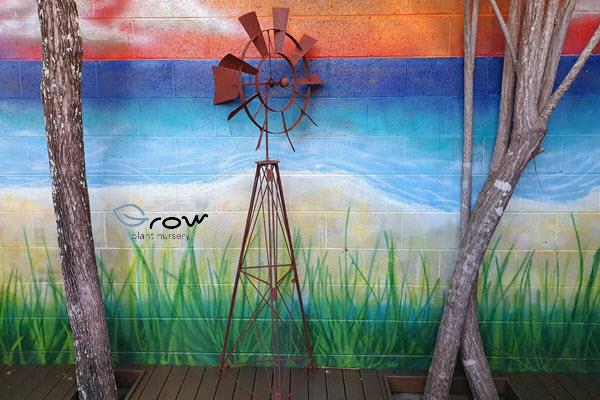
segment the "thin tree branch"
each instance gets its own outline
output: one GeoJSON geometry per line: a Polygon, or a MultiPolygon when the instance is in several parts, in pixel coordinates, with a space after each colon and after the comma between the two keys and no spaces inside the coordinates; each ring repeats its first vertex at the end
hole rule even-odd
{"type": "Polygon", "coordinates": [[[600,23],[594,33],[588,42],[588,43],[567,75],[546,104],[541,114],[541,118],[548,119],[560,100],[564,95],[578,75],[581,71],[586,62],[590,56],[593,50],[600,41],[600,23]]]}
{"type": "Polygon", "coordinates": [[[535,92],[537,93],[541,93],[541,87],[544,75],[544,70],[545,68],[549,50],[552,40],[552,35],[555,25],[555,20],[560,0],[549,0],[549,1],[546,7],[543,25],[540,38],[540,45],[541,49],[536,60],[535,92]]]}
{"type": "Polygon", "coordinates": [[[544,66],[545,70],[543,75],[538,103],[538,109],[542,110],[551,95],[556,78],[556,74],[568,28],[570,22],[575,8],[575,0],[567,0],[563,5],[556,17],[557,21],[554,28],[546,62],[544,66]]]}
{"type": "MultiPolygon", "coordinates": [[[[494,148],[493,157],[490,169],[490,173],[494,173],[502,160],[510,143],[510,133],[512,128],[513,112],[513,107],[515,91],[515,82],[516,78],[515,71],[515,64],[509,61],[510,57],[508,47],[505,47],[505,59],[503,67],[501,97],[499,116],[499,122],[497,130],[496,142],[494,148]]],[[[517,42],[519,37],[522,5],[521,0],[512,0],[510,4],[509,11],[508,27],[512,40],[517,42]]]]}
{"type": "Polygon", "coordinates": [[[495,0],[488,0],[496,16],[505,39],[506,45],[508,47],[510,55],[513,61],[513,64],[516,63],[516,56],[517,54],[516,49],[508,28],[499,8],[495,0]]]}

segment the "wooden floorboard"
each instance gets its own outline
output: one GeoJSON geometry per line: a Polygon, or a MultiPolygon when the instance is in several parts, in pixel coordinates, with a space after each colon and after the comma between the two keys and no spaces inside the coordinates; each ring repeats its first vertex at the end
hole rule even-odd
{"type": "Polygon", "coordinates": [[[29,400],[33,400],[44,399],[59,382],[68,374],[69,370],[73,366],[65,365],[58,365],[53,367],[41,382],[37,386],[33,391],[28,394],[26,398],[29,400]]]}
{"type": "Polygon", "coordinates": [[[216,389],[216,392],[214,396],[214,400],[231,400],[235,389],[237,377],[239,372],[239,368],[226,368],[222,374],[220,382],[216,389]]]}
{"type": "Polygon", "coordinates": [[[594,398],[590,395],[587,392],[571,375],[567,374],[557,374],[553,376],[555,376],[557,380],[566,391],[572,395],[575,399],[580,400],[594,400],[594,398]]]}
{"type": "Polygon", "coordinates": [[[596,381],[591,375],[579,374],[570,374],[580,385],[583,389],[595,399],[600,399],[600,383],[596,382],[596,381]]]}
{"type": "Polygon", "coordinates": [[[343,370],[342,372],[346,398],[348,400],[365,400],[361,378],[360,371],[355,369],[350,369],[348,370],[343,370]]]}
{"type": "Polygon", "coordinates": [[[387,395],[381,381],[382,377],[378,371],[372,370],[361,370],[360,372],[363,391],[366,400],[373,400],[386,399],[387,395]]]}
{"type": "Polygon", "coordinates": [[[291,400],[309,400],[308,385],[308,375],[309,371],[304,368],[296,368],[291,371],[291,400]]]}
{"type": "Polygon", "coordinates": [[[195,399],[200,400],[213,400],[219,381],[219,376],[220,372],[219,368],[213,367],[207,367],[201,383],[197,392],[195,399]]]}
{"type": "Polygon", "coordinates": [[[310,371],[308,378],[309,386],[309,400],[327,400],[327,389],[324,369],[317,368],[310,371]]]}
{"type": "Polygon", "coordinates": [[[158,400],[174,400],[176,399],[188,370],[188,366],[173,366],[162,388],[158,397],[158,400]]]}
{"type": "Polygon", "coordinates": [[[555,376],[548,374],[536,374],[537,378],[542,382],[555,399],[560,400],[576,400],[560,383],[555,376]]]}
{"type": "Polygon", "coordinates": [[[179,400],[194,400],[197,393],[200,385],[202,381],[206,367],[193,366],[188,368],[186,375],[182,383],[182,385],[176,399],[179,400]]]}
{"type": "Polygon", "coordinates": [[[75,374],[75,370],[74,366],[70,366],[65,373],[57,383],[46,396],[43,400],[61,400],[69,393],[73,393],[72,389],[76,386],[75,374]]]}
{"type": "MultiPolygon", "coordinates": [[[[220,375],[220,368],[196,366],[141,366],[129,367],[119,366],[115,369],[141,369],[145,371],[134,393],[130,395],[130,400],[270,400],[273,370],[269,368],[232,368],[220,375]]],[[[286,391],[290,391],[292,400],[386,400],[390,398],[385,380],[385,375],[424,375],[423,372],[387,370],[317,369],[285,369],[282,378],[282,399],[287,398],[286,391]]],[[[76,393],[75,367],[71,365],[19,366],[2,365],[0,369],[0,399],[21,400],[71,400],[76,393]]],[[[572,374],[500,373],[495,376],[508,379],[512,388],[522,400],[600,400],[600,374],[572,374]]]]}
{"type": "Polygon", "coordinates": [[[233,394],[233,400],[249,400],[252,398],[256,368],[241,368],[238,374],[237,381],[235,386],[235,390],[233,394]]]}
{"type": "Polygon", "coordinates": [[[260,367],[256,369],[254,384],[254,393],[253,400],[269,400],[271,397],[272,371],[273,373],[272,369],[260,367]]]}
{"type": "Polygon", "coordinates": [[[326,371],[326,372],[327,400],[345,400],[345,391],[343,379],[342,370],[338,369],[330,369],[326,371]]]}

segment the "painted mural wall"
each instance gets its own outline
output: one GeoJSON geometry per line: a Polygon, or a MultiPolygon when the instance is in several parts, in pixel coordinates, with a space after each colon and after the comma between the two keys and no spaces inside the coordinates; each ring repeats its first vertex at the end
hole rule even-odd
{"type": "MultiPolygon", "coordinates": [[[[219,356],[254,171],[256,131],[244,118],[225,120],[232,106],[213,106],[211,66],[226,53],[240,54],[246,39],[236,17],[254,9],[268,27],[271,6],[291,6],[291,33],[308,33],[320,41],[310,54],[315,69],[327,84],[316,89],[309,111],[319,128],[306,121],[292,132],[297,153],[290,153],[286,139],[272,141],[274,155],[280,162],[317,364],[327,366],[425,368],[433,347],[443,299],[456,255],[462,134],[462,6],[460,1],[330,1],[277,2],[253,0],[210,1],[78,0],[86,52],[83,79],[85,146],[94,235],[114,355],[117,362],[216,364],[219,356]],[[199,226],[170,230],[147,223],[134,228],[124,225],[114,209],[126,204],[139,205],[147,218],[209,215],[199,226]]],[[[483,265],[480,294],[481,330],[494,369],[600,371],[600,54],[592,58],[553,116],[543,152],[528,168],[508,208],[483,265]]],[[[71,342],[64,304],[39,91],[40,51],[35,1],[10,0],[0,3],[0,357],[4,363],[63,363],[72,360],[71,342]]],[[[482,186],[494,147],[503,47],[500,33],[487,3],[482,11],[475,91],[475,193],[482,186]]],[[[563,78],[600,19],[600,5],[594,0],[580,1],[558,73],[563,78]]]]}

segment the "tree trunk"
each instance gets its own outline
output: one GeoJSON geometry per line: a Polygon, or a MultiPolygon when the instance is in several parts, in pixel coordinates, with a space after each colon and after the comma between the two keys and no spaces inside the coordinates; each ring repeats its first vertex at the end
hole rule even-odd
{"type": "Polygon", "coordinates": [[[544,128],[526,133],[527,139],[519,146],[511,144],[508,150],[515,157],[506,157],[501,163],[497,173],[489,176],[480,195],[459,250],[459,253],[438,333],[433,359],[429,369],[430,373],[427,380],[424,398],[430,400],[446,399],[448,395],[464,325],[468,305],[481,262],[497,225],[520,177],[543,137],[544,128]]]}
{"type": "MultiPolygon", "coordinates": [[[[463,156],[461,186],[460,233],[462,238],[466,230],[469,222],[471,210],[472,178],[473,126],[473,94],[475,59],[479,6],[479,0],[473,0],[473,7],[470,0],[464,0],[464,118],[463,141],[463,156]]],[[[474,284],[470,298],[461,345],[462,363],[472,392],[475,399],[490,400],[497,400],[498,396],[491,373],[488,361],[486,357],[479,331],[477,312],[477,284],[474,284]]]]}
{"type": "Polygon", "coordinates": [[[43,62],[41,91],[52,183],[52,196],[56,217],[58,240],[66,295],[67,309],[73,335],[78,393],[81,399],[116,399],[116,386],[112,368],[110,347],[95,257],[84,158],[81,91],[82,45],[75,2],[71,0],[37,0],[43,48],[43,62]]]}
{"type": "MultiPolygon", "coordinates": [[[[461,242],[450,288],[446,299],[433,357],[426,383],[424,398],[428,400],[440,400],[448,398],[454,368],[467,313],[472,290],[476,282],[482,259],[500,219],[528,162],[541,152],[541,143],[546,134],[548,118],[580,72],[591,53],[600,40],[600,25],[563,81],[552,94],[552,88],[556,78],[556,71],[568,25],[573,13],[575,0],[565,0],[559,8],[559,0],[527,0],[521,21],[513,21],[512,30],[507,26],[494,0],[489,0],[500,23],[510,57],[505,57],[504,81],[512,78],[512,71],[506,64],[513,63],[516,78],[515,85],[503,83],[500,122],[504,124],[503,132],[507,137],[500,138],[494,152],[495,165],[491,168],[461,242]],[[507,102],[511,102],[511,107],[505,107],[507,102]]],[[[509,14],[513,17],[520,18],[520,4],[519,0],[513,0],[509,14]]]]}

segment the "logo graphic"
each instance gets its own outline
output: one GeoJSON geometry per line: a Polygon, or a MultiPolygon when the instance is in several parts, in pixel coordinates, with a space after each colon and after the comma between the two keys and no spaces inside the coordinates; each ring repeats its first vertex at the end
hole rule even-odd
{"type": "MultiPolygon", "coordinates": [[[[151,219],[146,217],[143,209],[137,205],[132,203],[128,203],[113,209],[113,213],[122,224],[128,227],[139,227],[149,220],[151,219]]],[[[153,229],[156,223],[161,222],[161,227],[168,229],[178,229],[182,224],[183,220],[188,227],[192,227],[197,224],[199,225],[208,215],[204,214],[200,216],[195,214],[191,220],[184,216],[179,217],[171,216],[165,218],[161,217],[156,217],[150,221],[149,229],[153,229]]]]}
{"type": "Polygon", "coordinates": [[[142,208],[136,205],[137,204],[128,203],[113,209],[113,213],[122,224],[129,227],[136,227],[141,225],[148,220],[142,208]],[[135,216],[135,212],[136,213],[142,216],[135,216]]]}

